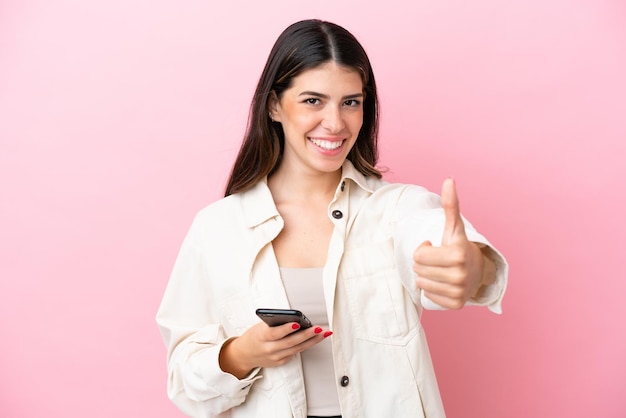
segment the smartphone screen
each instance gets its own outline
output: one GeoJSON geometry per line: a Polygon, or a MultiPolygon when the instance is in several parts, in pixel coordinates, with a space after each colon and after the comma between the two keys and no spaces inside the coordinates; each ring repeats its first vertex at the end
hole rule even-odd
{"type": "Polygon", "coordinates": [[[310,321],[300,310],[286,309],[277,309],[261,308],[256,310],[256,314],[266,323],[270,326],[277,326],[292,322],[297,322],[303,330],[312,326],[310,321]]]}

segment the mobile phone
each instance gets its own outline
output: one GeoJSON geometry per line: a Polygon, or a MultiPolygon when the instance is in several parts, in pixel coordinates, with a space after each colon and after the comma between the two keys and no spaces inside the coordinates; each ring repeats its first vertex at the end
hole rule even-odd
{"type": "Polygon", "coordinates": [[[312,325],[311,321],[299,310],[287,309],[280,309],[258,308],[255,313],[269,326],[277,326],[292,322],[296,322],[300,325],[300,329],[305,329],[311,327],[312,325]]]}

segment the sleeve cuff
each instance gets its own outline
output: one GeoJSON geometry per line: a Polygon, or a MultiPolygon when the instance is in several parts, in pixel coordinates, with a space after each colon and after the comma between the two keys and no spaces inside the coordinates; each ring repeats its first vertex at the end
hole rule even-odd
{"type": "Polygon", "coordinates": [[[491,311],[498,314],[502,314],[502,301],[506,289],[508,278],[508,265],[503,255],[487,242],[483,239],[474,241],[485,245],[489,248],[489,258],[495,263],[496,273],[495,281],[489,285],[483,286],[480,296],[473,298],[468,301],[467,306],[485,306],[491,311]]]}
{"type": "Polygon", "coordinates": [[[192,399],[199,401],[207,400],[216,396],[223,396],[234,400],[237,399],[244,401],[253,383],[257,380],[263,377],[260,373],[260,368],[253,369],[248,376],[241,380],[229,373],[222,371],[219,365],[219,353],[225,341],[217,345],[198,352],[189,359],[189,367],[185,368],[186,372],[184,378],[188,396],[192,399]]]}

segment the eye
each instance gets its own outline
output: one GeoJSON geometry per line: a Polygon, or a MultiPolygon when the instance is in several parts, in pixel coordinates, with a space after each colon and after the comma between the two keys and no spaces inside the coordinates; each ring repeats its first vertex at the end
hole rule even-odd
{"type": "Polygon", "coordinates": [[[356,99],[349,99],[344,102],[344,105],[350,107],[357,107],[361,105],[361,101],[356,99]]]}
{"type": "Polygon", "coordinates": [[[320,103],[320,100],[317,98],[308,98],[304,100],[304,103],[312,105],[316,105],[320,103]]]}

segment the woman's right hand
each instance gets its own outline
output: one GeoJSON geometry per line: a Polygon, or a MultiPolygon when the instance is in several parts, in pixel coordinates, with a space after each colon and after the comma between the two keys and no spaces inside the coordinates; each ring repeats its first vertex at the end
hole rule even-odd
{"type": "Polygon", "coordinates": [[[293,322],[273,327],[271,327],[261,321],[251,327],[242,335],[226,341],[222,347],[219,357],[219,363],[222,370],[240,379],[244,378],[256,367],[275,367],[285,364],[297,354],[317,344],[333,333],[329,330],[325,330],[318,326],[314,326],[297,332],[299,325],[293,322]]]}

